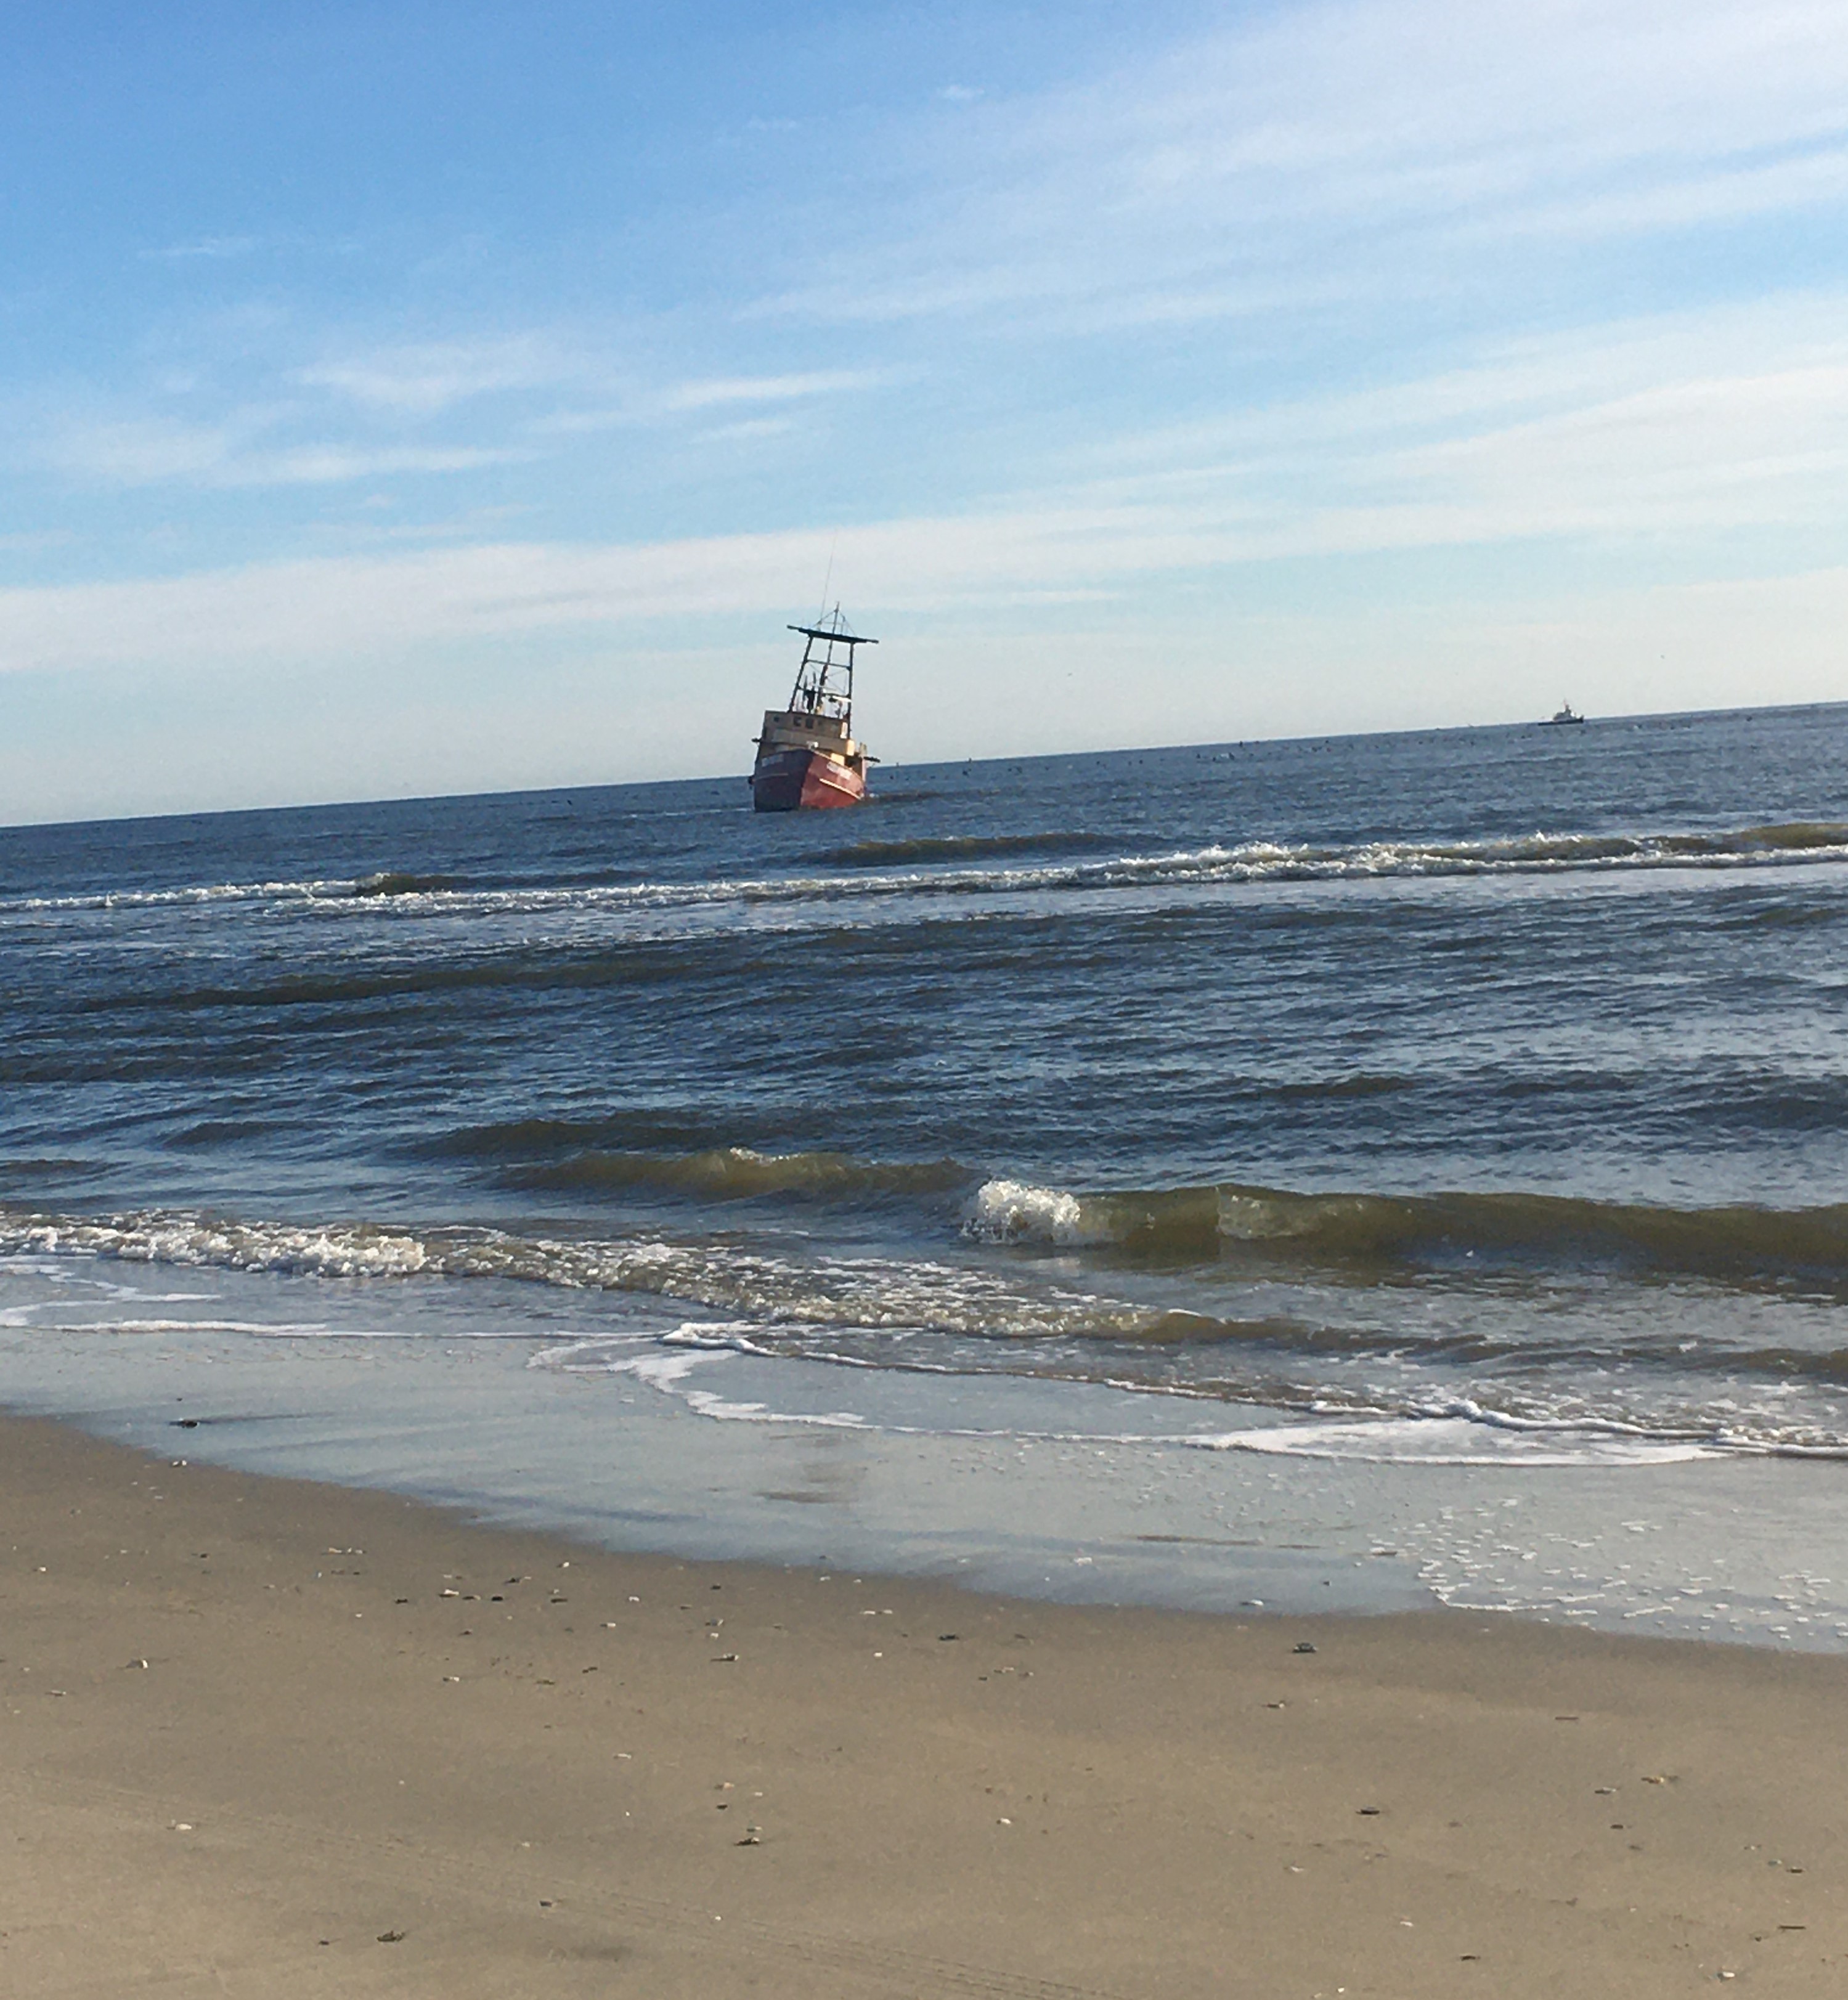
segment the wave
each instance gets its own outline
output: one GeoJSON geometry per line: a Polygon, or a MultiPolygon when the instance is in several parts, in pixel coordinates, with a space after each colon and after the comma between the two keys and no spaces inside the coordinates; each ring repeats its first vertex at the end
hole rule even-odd
{"type": "Polygon", "coordinates": [[[267,1135],[276,1129],[274,1120],[259,1118],[204,1120],[168,1135],[165,1142],[168,1147],[180,1150],[196,1149],[207,1150],[235,1144],[267,1135]]]}
{"type": "Polygon", "coordinates": [[[932,865],[1033,850],[1035,843],[1112,845],[1106,836],[1058,835],[979,839],[860,842],[822,855],[823,863],[870,871],[585,885],[443,886],[449,878],[391,873],[360,878],[221,884],[19,899],[0,905],[0,912],[131,909],[246,901],[391,907],[409,913],[430,908],[459,914],[536,914],[554,909],[617,911],[908,895],[998,894],[1261,882],[1537,873],[1694,866],[1728,870],[1848,859],[1848,823],[1805,821],[1749,825],[1731,829],[1597,834],[1546,832],[1478,839],[1409,839],[1340,844],[1255,840],[1036,866],[978,867],[932,865]]]}
{"type": "Polygon", "coordinates": [[[423,875],[398,871],[384,871],[360,879],[353,884],[350,894],[357,898],[396,897],[452,891],[463,886],[457,877],[441,875],[423,875]]]}
{"type": "MultiPolygon", "coordinates": [[[[787,1196],[847,1207],[897,1198],[926,1203],[945,1235],[997,1248],[1075,1253],[1096,1273],[1214,1266],[1255,1280],[1396,1286],[1408,1282],[1528,1286],[1593,1276],[1835,1298],[1848,1291],[1848,1203],[1784,1210],[1749,1204],[1683,1208],[1525,1192],[1309,1193],[1234,1182],[1092,1193],[977,1174],[956,1160],[883,1161],[828,1151],[761,1152],[743,1145],[691,1151],[606,1150],[581,1144],[586,1127],[540,1120],[452,1135],[449,1141],[503,1160],[502,1186],[559,1192],[662,1189],[715,1204],[787,1196]]],[[[358,1220],[321,1225],[228,1220],[182,1210],[58,1216],[0,1203],[0,1253],[43,1249],[340,1276],[493,1275],[582,1287],[659,1290],[712,1306],[856,1325],[1134,1340],[1156,1345],[1254,1339],[1313,1349],[1319,1336],[1289,1314],[1215,1316],[1162,1304],[1106,1300],[999,1262],[831,1255],[821,1239],[796,1261],[719,1239],[599,1237],[567,1223],[554,1235],[467,1225],[419,1230],[358,1220]]],[[[1774,1373],[1836,1372],[1835,1356],[1768,1346],[1762,1359],[1774,1373]]],[[[1465,1359],[1502,1351],[1493,1342],[1451,1332],[1429,1349],[1465,1359]]],[[[1379,1352],[1426,1345],[1395,1326],[1379,1335],[1379,1352]]],[[[1343,1326],[1330,1337],[1348,1352],[1376,1345],[1371,1336],[1343,1326]]]]}
{"type": "Polygon", "coordinates": [[[1097,850],[1110,844],[1108,835],[1086,832],[1068,831],[1014,835],[982,835],[864,839],[819,853],[815,858],[824,863],[847,866],[888,866],[898,864],[970,860],[1029,853],[1071,853],[1097,850]]]}
{"type": "Polygon", "coordinates": [[[684,1135],[684,1123],[648,1113],[622,1113],[594,1120],[523,1119],[454,1130],[424,1143],[417,1150],[425,1156],[503,1162],[499,1182],[507,1187],[577,1191],[655,1187],[721,1202],[794,1194],[850,1202],[860,1198],[940,1194],[970,1188],[979,1178],[978,1171],[947,1158],[925,1161],[867,1160],[831,1150],[766,1152],[745,1144],[666,1147],[655,1144],[669,1128],[684,1135]]]}
{"type": "MultiPolygon", "coordinates": [[[[529,1158],[535,1155],[564,1152],[610,1143],[613,1122],[610,1119],[575,1120],[533,1117],[455,1128],[423,1141],[418,1150],[426,1157],[476,1158],[529,1158]]],[[[658,1129],[662,1120],[641,1120],[644,1130],[658,1129]]]]}
{"type": "Polygon", "coordinates": [[[102,1177],[119,1171],[115,1161],[68,1156],[0,1158],[0,1182],[23,1182],[36,1180],[63,1181],[102,1177]]]}
{"type": "MultiPolygon", "coordinates": [[[[1261,1282],[1241,1294],[1259,1309],[1241,1318],[1110,1293],[1012,1263],[829,1254],[804,1238],[765,1248],[739,1236],[579,1235],[461,1225],[424,1228],[240,1220],[179,1210],[60,1216],[0,1206],[0,1255],[40,1274],[68,1259],[92,1259],[362,1281],[485,1280],[651,1297],[682,1322],[675,1344],[727,1346],[752,1356],[905,1373],[1024,1378],[1173,1398],[1197,1408],[1238,1405],[1338,1425],[1465,1417],[1471,1425],[1607,1433],[1670,1451],[1848,1455],[1848,1353],[1822,1328],[1812,1346],[1763,1338],[1749,1316],[1729,1335],[1691,1341],[1673,1311],[1612,1311],[1607,1296],[1592,1314],[1497,1311],[1492,1291],[1446,1311],[1433,1293],[1406,1313],[1370,1291],[1304,1286],[1291,1294],[1261,1282]]],[[[556,1337],[560,1318],[595,1309],[547,1306],[531,1314],[500,1300],[467,1318],[512,1338],[556,1337]]],[[[292,1338],[392,1337],[398,1314],[377,1299],[361,1328],[248,1321],[248,1331],[292,1338]]],[[[1084,1200],[1037,1189],[1049,1199],[1013,1207],[1044,1233],[1085,1221],[1084,1200]]],[[[41,1300],[5,1323],[55,1335],[41,1300]]],[[[167,1321],[123,1322],[116,1332],[167,1330],[167,1321]]],[[[1223,1448],[1265,1449],[1244,1432],[1223,1448]]],[[[396,1328],[398,1336],[419,1331],[415,1316],[396,1328]]]]}
{"type": "Polygon", "coordinates": [[[502,1178],[507,1186],[532,1189],[589,1191],[646,1186],[667,1189],[718,1202],[746,1200],[768,1196],[795,1195],[844,1200],[872,1196],[940,1193],[964,1186],[974,1177],[970,1170],[949,1159],[920,1162],[870,1162],[831,1151],[766,1154],[735,1145],[679,1155],[585,1149],[560,1161],[508,1170],[502,1178]]]}
{"type": "Polygon", "coordinates": [[[1051,1343],[1064,1352],[1106,1346],[1161,1355],[1190,1349],[1304,1357],[1422,1352],[1433,1357],[1471,1359],[1509,1352],[1476,1335],[1414,1336],[1357,1327],[1331,1327],[1283,1313],[1224,1315],[1104,1295],[1092,1290],[931,1260],[759,1249],[735,1238],[550,1234],[465,1224],[417,1229],[360,1222],[309,1224],[228,1219],[178,1210],[64,1217],[0,1207],[0,1255],[16,1257],[78,1256],[336,1279],[457,1278],[511,1280],[576,1290],[644,1293],[724,1313],[751,1314],[768,1351],[843,1359],[838,1345],[818,1351],[811,1335],[872,1340],[888,1361],[915,1335],[1015,1345],[1051,1343]]]}
{"type": "Polygon", "coordinates": [[[352,898],[358,885],[352,880],[268,880],[248,883],[200,884],[139,891],[98,891],[51,897],[30,896],[0,902],[0,909],[32,913],[45,911],[134,910],[248,901],[299,901],[333,897],[352,898]]]}
{"type": "Polygon", "coordinates": [[[819,1327],[907,1335],[916,1333],[1017,1339],[1129,1339],[1165,1318],[1160,1311],[1057,1286],[1021,1286],[1002,1273],[964,1269],[923,1259],[780,1255],[726,1238],[543,1234],[467,1224],[422,1228],[363,1222],[310,1224],[235,1220],[182,1210],[141,1210],[91,1216],[53,1215],[0,1207],[0,1256],[72,1255],[339,1279],[480,1278],[534,1283],[576,1290],[650,1293],[719,1311],[749,1314],[785,1330],[819,1327]]]}
{"type": "Polygon", "coordinates": [[[1450,1267],[1471,1261],[1538,1264],[1548,1269],[1614,1266],[1649,1275],[1839,1288],[1848,1285],[1848,1204],[1786,1210],[1746,1204],[1686,1209],[1526,1193],[1307,1193],[1231,1183],[1146,1192],[1078,1193],[997,1178],[978,1189],[963,1224],[967,1234],[985,1241],[1072,1249],[1103,1249],[1155,1261],[1200,1259],[1288,1267],[1450,1267]]]}
{"type": "MultiPolygon", "coordinates": [[[[1007,1273],[929,1261],[765,1252],[736,1240],[550,1235],[462,1224],[421,1229],[355,1222],[319,1225],[231,1220],[180,1211],[126,1213],[86,1217],[0,1210],[0,1255],[23,1259],[80,1257],[343,1280],[488,1279],[574,1290],[644,1293],[726,1314],[749,1314],[754,1353],[931,1372],[976,1366],[975,1347],[1033,1349],[1035,1356],[1011,1370],[1221,1400],[1301,1402],[1364,1415],[1377,1389],[1325,1377],[1292,1381],[1292,1366],[1383,1359],[1412,1368],[1507,1363],[1559,1369],[1666,1366],[1688,1378],[1705,1375],[1848,1386],[1848,1347],[1718,1344],[1693,1352],[1672,1322],[1640,1337],[1608,1328],[1594,1346],[1583,1332],[1496,1331],[1467,1320],[1447,1329],[1359,1318],[1343,1324],[1280,1311],[1231,1316],[1106,1295],[1070,1285],[1013,1283],[1007,1273]],[[937,1347],[915,1348],[929,1336],[964,1343],[947,1364],[937,1347]],[[1193,1357],[1179,1377],[1162,1359],[1184,1352],[1193,1357]],[[1138,1355],[1157,1370],[1134,1374],[1138,1355]]],[[[1036,1214],[1055,1226],[1070,1218],[1060,1199],[1036,1214]]]]}

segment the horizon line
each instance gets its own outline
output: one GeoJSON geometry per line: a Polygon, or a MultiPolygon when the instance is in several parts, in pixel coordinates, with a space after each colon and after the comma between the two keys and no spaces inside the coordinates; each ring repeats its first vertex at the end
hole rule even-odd
{"type": "MultiPolygon", "coordinates": [[[[73,830],[93,827],[156,825],[176,821],[360,809],[367,807],[444,804],[749,781],[749,773],[740,772],[449,793],[412,793],[288,801],[275,804],[52,820],[0,821],[0,833],[73,830]]],[[[1527,717],[1501,722],[1427,724],[1392,729],[1245,738],[1045,752],[1017,752],[975,758],[940,758],[911,764],[889,759],[881,766],[885,774],[1002,764],[1044,763],[1134,755],[1162,755],[1267,745],[1361,741],[1391,738],[1468,734],[1556,726],[1546,717],[1527,717]]],[[[1725,707],[1580,716],[1585,727],[1788,714],[1848,707],[1848,695],[1838,700],[1744,704],[1725,707]]]]}

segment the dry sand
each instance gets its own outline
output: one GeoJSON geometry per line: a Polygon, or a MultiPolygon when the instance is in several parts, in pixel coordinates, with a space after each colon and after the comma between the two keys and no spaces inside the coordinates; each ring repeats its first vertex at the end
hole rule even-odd
{"type": "Polygon", "coordinates": [[[486,1530],[395,1498],[154,1461],[44,1423],[0,1419],[0,1989],[10,1995],[1645,1995],[1695,1991],[1728,1975],[1779,1995],[1848,1991],[1843,1831],[1848,1661],[1603,1637],[1451,1613],[1371,1620],[1244,1620],[1026,1604],[912,1582],[607,1555],[537,1536],[486,1530]]]}

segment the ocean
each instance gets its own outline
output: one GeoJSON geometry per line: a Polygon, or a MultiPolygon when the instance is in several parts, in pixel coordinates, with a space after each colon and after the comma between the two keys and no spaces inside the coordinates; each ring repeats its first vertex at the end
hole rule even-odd
{"type": "Polygon", "coordinates": [[[198,1457],[385,1484],[637,1547],[943,1569],[1012,1588],[1242,1607],[1456,1604],[1777,1644],[1848,1644],[1848,1578],[1830,1575],[1848,1520],[1848,705],[890,768],[856,811],[758,816],[742,779],[0,830],[0,1400],[198,1457]]]}

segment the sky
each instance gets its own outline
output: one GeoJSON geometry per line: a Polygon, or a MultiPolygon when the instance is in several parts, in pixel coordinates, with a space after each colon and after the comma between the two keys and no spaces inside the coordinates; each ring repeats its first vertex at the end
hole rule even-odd
{"type": "Polygon", "coordinates": [[[762,709],[782,703],[796,661],[784,627],[834,600],[881,645],[863,661],[860,731],[888,762],[1518,720],[1571,702],[1594,715],[1848,698],[1848,43],[1840,0],[1272,0],[1272,4],[867,4],[440,0],[0,4],[0,823],[743,773],[762,709]]]}

